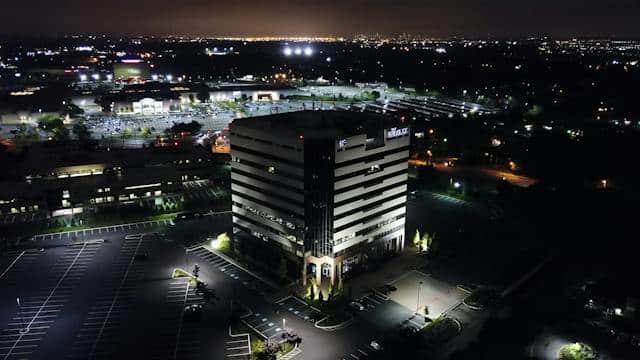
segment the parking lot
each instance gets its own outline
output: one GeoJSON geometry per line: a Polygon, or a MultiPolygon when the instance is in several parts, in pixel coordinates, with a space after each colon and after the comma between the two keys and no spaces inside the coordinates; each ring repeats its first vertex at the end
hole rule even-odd
{"type": "Polygon", "coordinates": [[[260,279],[247,272],[224,258],[208,250],[204,246],[199,246],[189,250],[190,253],[203,259],[204,261],[213,266],[230,278],[240,283],[244,286],[255,291],[260,295],[265,296],[274,290],[274,286],[271,286],[260,279]]]}
{"type": "Polygon", "coordinates": [[[111,359],[115,358],[182,359],[220,358],[225,350],[222,346],[203,345],[202,339],[218,339],[222,345],[227,328],[220,320],[211,322],[214,326],[203,327],[201,321],[183,317],[185,306],[202,303],[204,316],[219,317],[225,310],[214,304],[203,304],[203,299],[184,279],[171,279],[172,269],[184,263],[184,250],[178,245],[149,231],[151,223],[100,228],[81,233],[77,232],[51,235],[39,240],[35,249],[5,253],[0,258],[0,339],[0,359],[111,359]],[[136,233],[136,229],[148,231],[136,233]]]}
{"type": "Polygon", "coordinates": [[[297,298],[292,296],[288,296],[276,302],[276,304],[280,305],[282,308],[304,320],[312,323],[325,317],[325,314],[316,308],[309,305],[303,301],[297,298]]]}
{"type": "Polygon", "coordinates": [[[226,344],[226,357],[230,359],[234,359],[239,360],[249,359],[249,355],[251,354],[251,341],[250,334],[247,333],[233,334],[230,327],[228,337],[226,344]]]}
{"type": "MultiPolygon", "coordinates": [[[[37,350],[52,327],[61,314],[67,303],[71,302],[75,288],[81,281],[102,244],[96,243],[64,248],[58,259],[42,277],[43,285],[26,296],[16,298],[16,304],[15,311],[4,324],[0,337],[0,355],[5,359],[21,359],[30,357],[37,350]]],[[[20,294],[19,290],[12,294],[20,294]]],[[[3,289],[9,290],[10,286],[3,289]]],[[[16,284],[17,288],[21,284],[16,284]]]]}
{"type": "Polygon", "coordinates": [[[63,232],[36,235],[31,238],[35,241],[44,241],[67,240],[81,240],[86,237],[94,237],[97,235],[120,232],[139,231],[148,231],[157,226],[164,226],[173,224],[173,221],[169,219],[162,219],[160,220],[156,220],[108,226],[98,227],[87,229],[63,232]]]}
{"type": "Polygon", "coordinates": [[[371,292],[366,295],[362,297],[357,300],[359,303],[363,305],[364,309],[363,311],[370,311],[373,309],[389,300],[388,296],[386,296],[378,292],[371,292]]]}
{"type": "Polygon", "coordinates": [[[242,319],[242,322],[266,340],[271,339],[277,340],[281,338],[284,331],[284,327],[287,323],[283,324],[282,320],[275,320],[270,318],[263,314],[259,313],[255,313],[247,316],[242,319]]]}
{"type": "Polygon", "coordinates": [[[458,288],[454,285],[448,284],[421,272],[415,270],[407,273],[391,283],[398,289],[389,294],[390,299],[412,311],[417,311],[422,312],[425,306],[428,308],[428,316],[435,319],[460,303],[468,294],[458,288]]]}

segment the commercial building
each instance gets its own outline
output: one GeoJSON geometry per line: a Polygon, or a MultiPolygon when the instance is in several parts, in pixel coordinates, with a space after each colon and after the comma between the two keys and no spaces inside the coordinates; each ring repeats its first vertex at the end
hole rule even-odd
{"type": "Polygon", "coordinates": [[[107,208],[157,208],[182,203],[186,194],[211,187],[218,179],[213,175],[221,165],[211,157],[207,148],[197,148],[188,152],[155,150],[150,148],[131,150],[116,150],[87,152],[79,145],[67,144],[61,149],[44,144],[32,144],[27,154],[3,153],[0,162],[15,163],[19,158],[20,164],[0,174],[0,226],[7,223],[7,218],[13,224],[93,212],[107,208]]]}
{"type": "Polygon", "coordinates": [[[304,283],[312,273],[319,284],[324,279],[333,284],[349,271],[371,258],[402,251],[404,245],[407,179],[410,135],[408,123],[378,114],[341,111],[303,111],[299,112],[235,120],[230,126],[232,167],[232,201],[234,236],[237,251],[267,261],[270,268],[284,269],[290,275],[299,271],[304,283]]]}

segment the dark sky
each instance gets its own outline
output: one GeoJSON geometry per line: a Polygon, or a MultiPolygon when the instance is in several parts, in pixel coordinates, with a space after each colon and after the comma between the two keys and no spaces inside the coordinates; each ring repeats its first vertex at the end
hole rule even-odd
{"type": "Polygon", "coordinates": [[[474,37],[517,37],[535,34],[545,34],[557,37],[571,37],[575,36],[594,37],[601,36],[640,37],[640,0],[323,0],[314,1],[308,0],[117,0],[0,0],[0,33],[55,34],[91,33],[95,34],[132,35],[143,34],[164,35],[168,34],[229,36],[248,35],[334,35],[349,36],[357,33],[376,34],[388,34],[409,33],[441,37],[460,35],[474,37]]]}

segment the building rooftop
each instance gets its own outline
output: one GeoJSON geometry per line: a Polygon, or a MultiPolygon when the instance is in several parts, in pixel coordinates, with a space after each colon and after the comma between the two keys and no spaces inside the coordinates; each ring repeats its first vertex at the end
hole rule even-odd
{"type": "Polygon", "coordinates": [[[303,111],[239,119],[234,120],[231,125],[231,132],[236,127],[241,127],[265,131],[276,132],[284,134],[309,137],[351,136],[364,133],[372,135],[378,134],[381,130],[396,127],[408,126],[409,123],[385,115],[367,112],[341,111],[319,111],[307,110],[303,111]]]}

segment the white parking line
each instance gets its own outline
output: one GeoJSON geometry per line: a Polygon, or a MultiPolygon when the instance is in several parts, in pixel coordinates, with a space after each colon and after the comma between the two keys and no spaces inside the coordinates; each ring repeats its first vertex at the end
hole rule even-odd
{"type": "MultiPolygon", "coordinates": [[[[135,257],[132,257],[127,268],[125,273],[115,294],[104,319],[91,349],[90,354],[90,358],[93,358],[95,354],[96,348],[101,339],[106,325],[110,319],[112,312],[119,297],[120,293],[129,274],[132,264],[134,263],[135,257]]],[[[143,240],[142,235],[138,241],[138,242],[134,253],[138,251],[143,240]]]]}
{"type": "Polygon", "coordinates": [[[21,332],[20,335],[8,352],[6,354],[4,358],[5,360],[9,358],[13,351],[30,328],[30,327],[36,320],[49,301],[54,295],[56,291],[64,280],[86,247],[86,245],[84,245],[77,254],[73,261],[51,291],[46,299],[42,304],[39,309],[25,328],[25,332],[21,332]]]}
{"type": "Polygon", "coordinates": [[[25,251],[22,251],[13,261],[3,272],[4,273],[0,274],[0,278],[1,280],[4,276],[13,266],[25,253],[25,251]]]}

